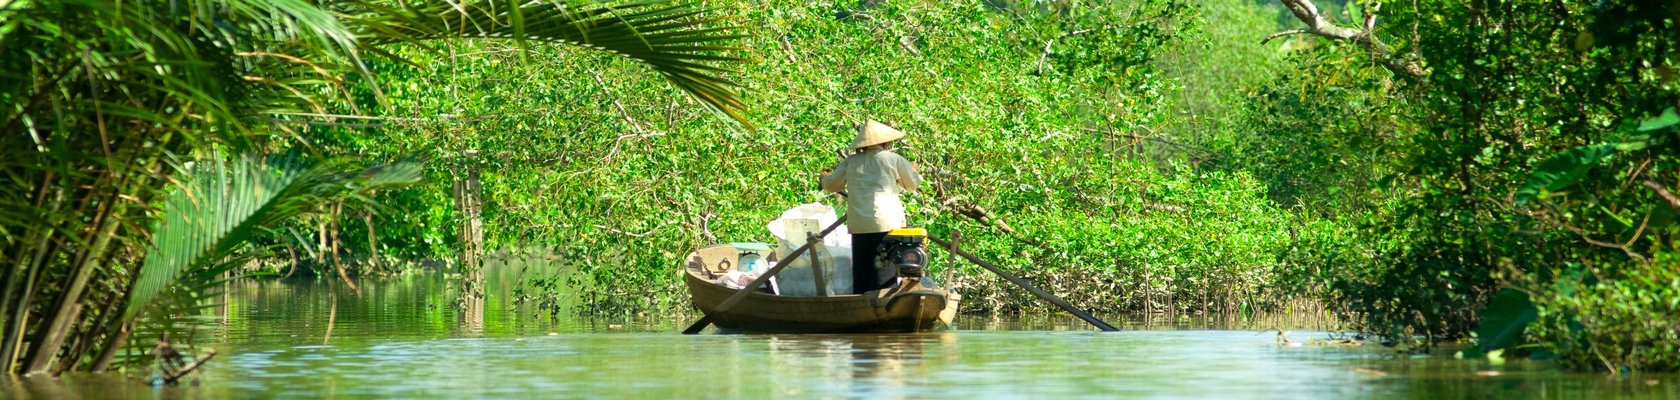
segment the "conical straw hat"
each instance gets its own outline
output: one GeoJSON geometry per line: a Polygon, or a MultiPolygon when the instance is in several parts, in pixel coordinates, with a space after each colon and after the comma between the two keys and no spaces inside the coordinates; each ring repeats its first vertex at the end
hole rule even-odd
{"type": "Polygon", "coordinates": [[[896,129],[874,120],[869,120],[858,127],[858,132],[851,147],[854,149],[871,146],[898,140],[906,136],[904,133],[896,129]]]}

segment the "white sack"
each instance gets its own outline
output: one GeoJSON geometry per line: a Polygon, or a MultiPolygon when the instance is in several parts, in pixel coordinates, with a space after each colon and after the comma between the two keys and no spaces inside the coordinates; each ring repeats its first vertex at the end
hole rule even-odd
{"type": "Polygon", "coordinates": [[[821,230],[833,224],[838,218],[833,207],[815,203],[801,205],[786,211],[776,220],[766,226],[778,240],[779,248],[777,253],[783,258],[779,263],[791,263],[776,276],[782,295],[797,296],[818,296],[810,262],[812,255],[819,258],[830,293],[835,295],[850,294],[853,288],[851,262],[851,236],[844,224],[826,236],[817,245],[797,259],[787,261],[786,256],[806,243],[807,233],[820,234],[821,230]]]}

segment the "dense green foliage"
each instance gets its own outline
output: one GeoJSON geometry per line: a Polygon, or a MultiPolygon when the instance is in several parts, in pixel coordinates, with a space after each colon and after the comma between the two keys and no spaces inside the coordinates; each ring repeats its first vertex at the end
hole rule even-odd
{"type": "Polygon", "coordinates": [[[368,168],[363,175],[347,175],[336,161],[305,169],[245,163],[229,171],[190,176],[188,164],[223,165],[224,157],[255,157],[289,150],[308,158],[333,158],[309,145],[313,135],[293,128],[321,123],[333,112],[361,112],[350,96],[375,89],[345,78],[375,59],[391,60],[382,46],[454,38],[513,38],[520,42],[552,42],[608,50],[649,68],[716,111],[737,116],[742,104],[715,64],[740,60],[726,54],[736,33],[692,6],[647,1],[621,5],[484,1],[443,3],[250,1],[132,2],[100,0],[19,1],[0,3],[0,127],[0,180],[9,189],[0,194],[0,264],[6,267],[0,279],[0,368],[5,374],[105,370],[132,333],[157,328],[150,321],[169,320],[194,307],[229,259],[250,252],[250,239],[295,216],[321,211],[322,203],[343,201],[343,194],[413,179],[412,168],[368,168]]]}
{"type": "MultiPolygon", "coordinates": [[[[367,195],[374,190],[403,186],[419,181],[421,166],[413,162],[363,166],[345,162],[314,162],[295,155],[275,157],[267,161],[238,157],[226,162],[219,154],[177,175],[181,186],[165,190],[154,226],[127,297],[115,321],[133,321],[144,315],[128,339],[133,348],[146,349],[161,340],[191,338],[193,324],[176,322],[200,306],[200,299],[214,298],[230,276],[229,272],[261,252],[250,249],[252,239],[302,215],[321,214],[350,202],[352,209],[372,206],[367,195]]],[[[145,359],[143,352],[127,356],[145,359]]]]}
{"type": "MultiPolygon", "coordinates": [[[[1533,1],[1422,2],[1388,4],[1380,10],[1376,33],[1404,57],[1416,57],[1427,69],[1423,77],[1397,73],[1363,46],[1302,35],[1290,40],[1310,42],[1294,57],[1295,70],[1267,85],[1251,103],[1253,135],[1233,152],[1270,185],[1274,199],[1335,221],[1339,227],[1306,238],[1291,259],[1304,265],[1299,272],[1328,302],[1360,320],[1364,329],[1402,340],[1416,335],[1438,340],[1466,337],[1481,324],[1498,325],[1527,320],[1507,314],[1532,309],[1501,302],[1483,312],[1502,287],[1525,293],[1538,311],[1526,334],[1544,353],[1609,369],[1676,369],[1677,325],[1675,242],[1679,229],[1672,193],[1680,183],[1680,141],[1659,116],[1678,101],[1676,7],[1658,2],[1561,3],[1533,1]]],[[[1359,26],[1356,12],[1330,16],[1344,26],[1359,26]]],[[[1502,346],[1497,338],[1483,338],[1487,351],[1502,346]]]]}
{"type": "MultiPolygon", "coordinates": [[[[548,308],[579,301],[585,312],[619,317],[688,305],[677,270],[684,252],[714,241],[770,240],[764,224],[800,202],[840,202],[815,190],[816,172],[828,168],[863,118],[882,120],[911,134],[898,150],[920,166],[929,183],[907,199],[913,223],[944,237],[960,230],[963,246],[1093,310],[1223,313],[1281,308],[1295,296],[1313,296],[1365,332],[1406,344],[1476,338],[1467,356],[1498,349],[1617,371],[1680,369],[1680,253],[1677,249],[1680,179],[1680,7],[1660,2],[1441,1],[1309,5],[1311,1],[1209,1],[710,2],[689,7],[639,3],[623,13],[536,3],[477,2],[459,7],[355,2],[205,2],[186,9],[79,0],[0,5],[5,117],[3,213],[0,369],[27,371],[80,368],[101,369],[129,332],[130,308],[157,293],[186,293],[225,266],[141,261],[166,256],[222,261],[272,243],[324,265],[341,251],[363,259],[451,260],[463,247],[462,182],[477,181],[488,249],[554,251],[568,261],[565,274],[537,277],[521,296],[548,308]],[[427,164],[421,184],[375,195],[391,212],[348,217],[335,209],[316,220],[266,219],[225,245],[162,232],[166,226],[199,226],[163,215],[176,165],[221,162],[223,150],[385,160],[414,155],[427,164]],[[1341,30],[1289,33],[1315,17],[1341,30]],[[140,237],[176,242],[166,253],[140,237]],[[747,60],[731,72],[712,64],[747,60]],[[456,37],[517,40],[419,40],[456,37]]],[[[1046,306],[965,264],[954,271],[967,311],[1033,312],[1046,306]]],[[[198,216],[250,216],[252,200],[198,216]]]]}
{"type": "MultiPolygon", "coordinates": [[[[766,240],[763,224],[799,202],[833,201],[813,191],[812,179],[863,117],[883,120],[912,133],[902,152],[925,167],[931,186],[911,198],[912,220],[942,235],[961,229],[967,249],[1016,269],[1090,310],[1219,311],[1275,306],[1291,296],[1312,295],[1367,332],[1404,344],[1480,337],[1480,350],[1505,349],[1609,369],[1675,369],[1676,316],[1676,127],[1666,112],[1676,107],[1674,8],[1653,2],[1576,4],[1514,1],[1325,4],[1312,10],[1332,25],[1373,31],[1334,40],[1305,33],[1260,40],[1303,23],[1284,7],[1255,1],[1108,3],[1065,2],[711,4],[759,31],[742,43],[757,62],[731,76],[749,87],[757,131],[688,116],[691,110],[651,79],[622,75],[621,61],[559,48],[478,43],[452,45],[445,54],[397,50],[417,63],[371,63],[396,112],[378,129],[323,136],[326,147],[354,155],[428,153],[436,163],[424,188],[388,194],[389,200],[413,211],[387,223],[404,255],[429,255],[450,248],[456,218],[445,187],[471,169],[483,172],[490,247],[557,246],[577,268],[569,288],[580,292],[587,311],[615,315],[684,304],[674,267],[684,251],[713,240],[766,240]]],[[[973,311],[1020,311],[1042,306],[978,271],[964,268],[956,275],[973,311]]],[[[542,288],[566,290],[545,277],[542,288]]]]}
{"type": "MultiPolygon", "coordinates": [[[[576,268],[573,284],[590,313],[618,315],[688,304],[677,272],[683,254],[707,242],[770,239],[764,225],[784,210],[804,202],[840,203],[815,191],[816,172],[830,167],[862,118],[880,119],[911,134],[900,152],[921,165],[930,184],[909,199],[912,221],[942,236],[961,229],[964,247],[1055,288],[1083,307],[1098,310],[1234,310],[1275,304],[1282,294],[1267,290],[1287,244],[1286,216],[1265,200],[1261,184],[1244,173],[1202,171],[1156,152],[1151,133],[1179,118],[1165,109],[1174,82],[1155,65],[1159,55],[1195,29],[1196,9],[1180,2],[1158,1],[1132,4],[1034,3],[951,4],[711,3],[719,12],[738,16],[760,33],[742,43],[758,62],[731,76],[749,87],[754,131],[691,116],[685,106],[654,81],[619,73],[622,61],[537,45],[525,50],[496,43],[463,44],[444,54],[403,53],[417,63],[372,65],[397,115],[424,120],[346,137],[342,150],[365,155],[428,151],[434,156],[433,178],[418,190],[390,194],[390,200],[413,212],[390,225],[425,225],[403,244],[452,239],[455,215],[447,197],[439,197],[469,166],[482,172],[488,247],[556,246],[576,268]],[[459,156],[468,149],[480,152],[473,162],[459,156]],[[571,59],[561,65],[523,61],[571,59]]],[[[958,275],[973,312],[1039,310],[1046,306],[965,264],[958,275]]]]}

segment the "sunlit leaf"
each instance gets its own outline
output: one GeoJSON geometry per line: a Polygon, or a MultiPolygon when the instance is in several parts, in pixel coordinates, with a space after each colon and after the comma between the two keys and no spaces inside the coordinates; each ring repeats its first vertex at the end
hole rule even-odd
{"type": "Polygon", "coordinates": [[[743,115],[746,105],[736,92],[739,85],[723,76],[728,70],[719,63],[743,62],[747,59],[730,53],[742,49],[731,44],[736,40],[746,37],[725,19],[707,16],[699,5],[665,1],[633,1],[617,3],[528,2],[501,0],[478,0],[461,2],[424,2],[393,6],[351,1],[346,25],[357,31],[363,42],[375,45],[402,42],[420,43],[434,39],[463,38],[491,38],[538,41],[597,49],[627,57],[652,69],[699,101],[748,126],[753,126],[743,115]]]}
{"type": "Polygon", "coordinates": [[[161,208],[162,216],[152,230],[151,241],[124,312],[124,320],[132,320],[171,286],[200,287],[206,282],[218,279],[236,263],[230,262],[253,236],[280,223],[317,210],[329,203],[353,198],[370,190],[411,184],[420,181],[421,167],[410,162],[362,168],[334,162],[310,162],[293,156],[265,162],[243,157],[224,162],[219,156],[191,167],[189,176],[181,176],[182,185],[168,192],[161,208]]]}
{"type": "Polygon", "coordinates": [[[1616,151],[1615,146],[1610,144],[1598,144],[1572,148],[1558,153],[1541,162],[1529,176],[1527,180],[1516,192],[1514,203],[1519,206],[1535,199],[1542,198],[1545,194],[1563,189],[1573,184],[1595,165],[1612,157],[1616,151]]]}
{"type": "Polygon", "coordinates": [[[1680,124],[1680,113],[1677,113],[1676,108],[1670,107],[1664,111],[1661,115],[1646,120],[1641,123],[1638,128],[1639,131],[1651,131],[1661,129],[1680,124]]]}
{"type": "Polygon", "coordinates": [[[1476,331],[1478,349],[1492,356],[1496,351],[1510,347],[1519,343],[1527,326],[1537,318],[1538,312],[1526,293],[1512,289],[1505,289],[1493,297],[1486,309],[1481,314],[1481,321],[1476,331]]]}

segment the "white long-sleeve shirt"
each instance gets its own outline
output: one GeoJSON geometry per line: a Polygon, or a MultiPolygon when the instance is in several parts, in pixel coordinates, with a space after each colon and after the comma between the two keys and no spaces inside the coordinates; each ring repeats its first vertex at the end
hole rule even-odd
{"type": "Polygon", "coordinates": [[[872,233],[885,232],[906,226],[905,208],[899,197],[902,192],[917,190],[922,180],[910,162],[894,152],[887,150],[867,150],[847,157],[833,168],[833,172],[821,179],[821,189],[833,192],[847,191],[847,226],[849,231],[855,233],[872,233]]]}

